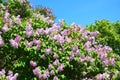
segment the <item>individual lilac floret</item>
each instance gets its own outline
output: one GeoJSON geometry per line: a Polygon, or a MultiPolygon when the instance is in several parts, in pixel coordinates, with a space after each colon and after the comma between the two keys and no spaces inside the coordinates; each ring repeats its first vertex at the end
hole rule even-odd
{"type": "Polygon", "coordinates": [[[5,73],[5,69],[2,69],[0,72],[0,76],[4,75],[5,73]]]}
{"type": "Polygon", "coordinates": [[[13,71],[9,70],[8,72],[8,76],[13,76],[13,71]]]}
{"type": "Polygon", "coordinates": [[[2,27],[2,30],[4,33],[7,32],[8,28],[8,24],[7,23],[3,25],[5,26],[2,27]]]}
{"type": "Polygon", "coordinates": [[[90,35],[95,37],[96,36],[100,33],[97,31],[93,32],[91,32],[90,35]]]}
{"type": "Polygon", "coordinates": [[[54,75],[55,74],[54,70],[51,70],[50,73],[50,75],[54,75]]]}
{"type": "Polygon", "coordinates": [[[43,28],[39,29],[37,27],[36,32],[36,36],[39,37],[41,35],[45,34],[44,29],[43,28]]]}
{"type": "Polygon", "coordinates": [[[45,51],[47,55],[52,53],[52,47],[51,47],[47,49],[45,49],[45,51]]]}
{"type": "Polygon", "coordinates": [[[51,65],[53,64],[49,64],[48,67],[49,70],[51,70],[53,66],[51,65]]]}
{"type": "Polygon", "coordinates": [[[99,58],[104,61],[107,57],[108,55],[105,53],[100,52],[99,54],[99,58]]]}
{"type": "Polygon", "coordinates": [[[46,78],[50,77],[49,72],[50,71],[46,70],[43,75],[43,77],[42,75],[43,79],[48,79],[46,78]]]}
{"type": "Polygon", "coordinates": [[[31,37],[33,35],[33,31],[34,32],[31,24],[30,24],[26,27],[25,31],[26,29],[26,34],[27,38],[31,37]]]}
{"type": "Polygon", "coordinates": [[[57,59],[59,57],[58,54],[54,54],[53,57],[55,59],[57,59]]]}
{"type": "Polygon", "coordinates": [[[58,77],[56,76],[54,76],[53,80],[58,80],[58,77]]]}
{"type": "Polygon", "coordinates": [[[19,43],[15,42],[16,41],[12,39],[10,40],[9,40],[11,45],[15,48],[18,48],[18,44],[19,43]]]}
{"type": "Polygon", "coordinates": [[[108,65],[109,61],[107,59],[103,61],[103,63],[105,66],[108,65]]]}
{"type": "Polygon", "coordinates": [[[63,71],[64,66],[65,68],[64,63],[63,63],[59,65],[57,69],[59,73],[60,72],[63,71]]]}
{"type": "Polygon", "coordinates": [[[28,42],[26,39],[25,43],[26,41],[26,45],[27,49],[28,47],[32,47],[33,43],[33,41],[28,42]]]}
{"type": "Polygon", "coordinates": [[[18,47],[20,40],[20,36],[18,34],[14,40],[12,39],[9,40],[11,45],[15,48],[19,48],[18,47]]]}
{"type": "Polygon", "coordinates": [[[9,75],[8,77],[7,75],[7,80],[17,80],[18,74],[19,73],[15,73],[14,76],[9,75]]]}
{"type": "Polygon", "coordinates": [[[1,48],[4,44],[4,42],[0,34],[0,46],[1,48]]]}
{"type": "Polygon", "coordinates": [[[59,65],[59,60],[57,59],[52,63],[55,65],[59,65]]]}
{"type": "Polygon", "coordinates": [[[114,58],[110,58],[109,62],[111,66],[114,66],[115,62],[115,59],[114,58]]]}
{"type": "Polygon", "coordinates": [[[39,68],[35,68],[34,70],[33,68],[33,74],[37,76],[38,78],[40,76],[41,72],[39,68]]]}
{"type": "Polygon", "coordinates": [[[105,79],[110,80],[110,75],[106,73],[102,73],[104,74],[98,74],[96,77],[97,80],[104,80],[105,79]]]}
{"type": "Polygon", "coordinates": [[[32,67],[36,67],[37,65],[37,63],[31,60],[30,63],[30,64],[32,67]]]}
{"type": "Polygon", "coordinates": [[[36,50],[39,51],[40,49],[40,45],[41,41],[39,40],[34,39],[33,42],[36,46],[36,50]]]}

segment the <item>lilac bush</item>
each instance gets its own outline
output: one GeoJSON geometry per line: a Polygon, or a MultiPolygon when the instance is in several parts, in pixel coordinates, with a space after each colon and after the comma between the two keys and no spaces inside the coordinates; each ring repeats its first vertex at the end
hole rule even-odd
{"type": "MultiPolygon", "coordinates": [[[[98,31],[92,32],[89,31],[85,29],[80,26],[73,23],[70,26],[66,25],[64,20],[60,20],[60,22],[55,24],[53,18],[51,18],[49,13],[46,15],[36,12],[36,10],[31,10],[31,16],[26,18],[21,17],[21,14],[15,15],[9,12],[9,6],[1,4],[0,5],[0,65],[0,79],[6,80],[27,80],[76,80],[115,80],[120,79],[119,74],[120,76],[120,70],[119,72],[120,66],[120,56],[116,54],[113,54],[112,48],[108,47],[110,46],[105,46],[101,45],[99,41],[96,41],[96,36],[100,34],[98,31]]],[[[22,4],[25,0],[20,0],[18,4],[22,4]]],[[[48,9],[47,12],[49,12],[50,11],[48,9]]]]}

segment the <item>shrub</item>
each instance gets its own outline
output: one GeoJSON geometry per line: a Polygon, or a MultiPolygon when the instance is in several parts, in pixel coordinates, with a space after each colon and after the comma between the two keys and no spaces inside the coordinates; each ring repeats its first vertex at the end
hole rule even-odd
{"type": "Polygon", "coordinates": [[[117,54],[113,54],[113,53],[112,49],[108,46],[104,46],[102,45],[98,42],[96,42],[95,38],[99,33],[98,31],[92,32],[82,28],[79,26],[75,24],[68,26],[65,24],[64,20],[61,20],[58,24],[54,23],[53,19],[47,16],[47,17],[41,14],[39,14],[33,10],[32,14],[29,18],[23,17],[23,18],[19,15],[15,15],[9,12],[9,8],[6,8],[6,6],[2,4],[0,4],[0,10],[1,8],[0,15],[0,70],[0,79],[5,80],[3,79],[11,80],[9,79],[18,80],[40,80],[44,79],[55,80],[89,80],[94,79],[92,80],[114,79],[112,80],[120,79],[119,76],[120,62],[120,58],[117,54]]]}

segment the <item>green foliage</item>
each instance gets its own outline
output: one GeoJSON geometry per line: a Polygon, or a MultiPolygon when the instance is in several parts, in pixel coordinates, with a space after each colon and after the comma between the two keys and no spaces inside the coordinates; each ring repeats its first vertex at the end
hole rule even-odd
{"type": "Polygon", "coordinates": [[[96,23],[94,24],[93,24],[86,26],[87,29],[91,31],[99,31],[100,33],[98,37],[96,38],[101,44],[109,46],[113,49],[114,52],[120,55],[120,22],[118,21],[113,23],[108,21],[109,20],[99,20],[94,22],[96,23]]]}
{"type": "MultiPolygon", "coordinates": [[[[104,46],[108,44],[106,43],[103,44],[104,39],[100,42],[98,42],[94,39],[99,37],[98,32],[91,32],[85,29],[83,29],[79,26],[75,24],[73,24],[69,26],[66,24],[64,20],[61,20],[59,24],[54,23],[54,18],[51,12],[45,8],[37,9],[32,10],[29,5],[29,4],[26,0],[22,0],[26,2],[21,2],[18,0],[9,0],[8,3],[0,5],[0,79],[6,79],[10,77],[10,79],[15,78],[17,78],[17,80],[44,80],[42,79],[51,80],[76,80],[91,79],[95,80],[99,79],[102,74],[103,79],[120,79],[118,75],[119,75],[120,63],[119,65],[120,60],[120,56],[116,54],[113,54],[113,52],[109,46],[104,46]],[[13,73],[10,73],[9,69],[13,71],[13,73]],[[23,9],[24,12],[19,11],[23,9]]],[[[108,37],[104,40],[110,40],[109,36],[115,37],[116,32],[118,33],[119,33],[118,29],[120,29],[117,27],[113,28],[111,23],[110,25],[108,21],[102,21],[104,22],[98,26],[103,26],[104,24],[110,27],[106,29],[105,30],[104,34],[108,37]],[[113,29],[117,31],[110,33],[108,29],[110,28],[113,29]]],[[[120,22],[118,22],[114,25],[118,26],[120,22]]]]}

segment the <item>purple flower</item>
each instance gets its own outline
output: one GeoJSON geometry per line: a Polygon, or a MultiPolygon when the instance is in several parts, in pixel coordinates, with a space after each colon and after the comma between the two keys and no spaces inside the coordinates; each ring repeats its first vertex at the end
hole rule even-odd
{"type": "Polygon", "coordinates": [[[75,55],[73,54],[75,53],[71,53],[69,59],[72,60],[73,60],[75,55]]]}
{"type": "Polygon", "coordinates": [[[52,53],[52,47],[51,47],[47,49],[45,49],[45,51],[47,55],[52,53]]]}
{"type": "Polygon", "coordinates": [[[3,25],[5,26],[2,27],[2,30],[4,33],[7,32],[8,28],[8,24],[7,23],[3,25]]]}
{"type": "Polygon", "coordinates": [[[58,71],[59,72],[63,71],[64,65],[64,63],[63,63],[59,65],[57,69],[58,71]]]}
{"type": "Polygon", "coordinates": [[[104,48],[103,48],[105,52],[111,51],[113,49],[108,46],[104,46],[104,48]]]}
{"type": "Polygon", "coordinates": [[[53,31],[51,29],[47,28],[46,28],[45,32],[44,30],[45,34],[49,34],[53,31]]]}
{"type": "Polygon", "coordinates": [[[33,35],[33,31],[34,32],[31,24],[30,24],[26,27],[25,31],[26,29],[26,34],[27,38],[31,37],[33,35]]]}
{"type": "Polygon", "coordinates": [[[34,39],[33,42],[35,45],[40,45],[41,41],[39,40],[34,39]]]}
{"type": "Polygon", "coordinates": [[[87,61],[91,61],[93,59],[89,56],[86,56],[85,59],[87,61]]]}
{"type": "Polygon", "coordinates": [[[39,68],[35,68],[34,70],[33,68],[33,74],[37,76],[38,78],[39,76],[41,73],[41,72],[39,68]]]}
{"type": "Polygon", "coordinates": [[[56,76],[54,76],[53,80],[58,80],[58,77],[56,76]]]}
{"type": "Polygon", "coordinates": [[[103,80],[104,78],[102,74],[98,74],[100,75],[97,75],[96,79],[97,77],[97,80],[103,80]]]}
{"type": "Polygon", "coordinates": [[[44,54],[40,56],[42,57],[40,58],[45,59],[45,55],[44,54]]]}
{"type": "Polygon", "coordinates": [[[36,32],[36,36],[39,37],[41,35],[45,34],[45,33],[43,28],[39,29],[37,28],[36,32]]]}
{"type": "Polygon", "coordinates": [[[84,70],[83,75],[84,76],[87,74],[84,70]]]}
{"type": "Polygon", "coordinates": [[[50,73],[50,75],[54,75],[55,71],[54,73],[54,70],[51,70],[50,73]]]}
{"type": "Polygon", "coordinates": [[[59,65],[59,60],[57,59],[52,63],[55,65],[59,65]]]}
{"type": "Polygon", "coordinates": [[[1,36],[0,37],[0,46],[1,48],[4,44],[4,42],[1,36]]]}
{"type": "Polygon", "coordinates": [[[13,73],[10,69],[8,72],[8,76],[13,76],[13,73]]]}
{"type": "Polygon", "coordinates": [[[42,78],[45,79],[47,78],[47,75],[46,74],[42,74],[42,78]]]}
{"type": "Polygon", "coordinates": [[[53,66],[51,65],[53,64],[49,64],[48,67],[49,70],[51,70],[53,66]]]}
{"type": "Polygon", "coordinates": [[[103,64],[106,66],[108,64],[108,60],[107,59],[103,61],[103,64]]]}
{"type": "Polygon", "coordinates": [[[15,40],[11,39],[12,40],[9,40],[11,45],[15,48],[18,48],[18,44],[15,40]]]}
{"type": "Polygon", "coordinates": [[[36,50],[39,51],[40,49],[40,45],[41,41],[39,40],[34,39],[33,42],[35,45],[36,43],[36,50]]]}
{"type": "Polygon", "coordinates": [[[91,32],[90,35],[94,37],[98,35],[100,33],[97,31],[93,32],[91,32]]]}
{"type": "Polygon", "coordinates": [[[74,46],[71,48],[73,52],[76,52],[78,50],[78,46],[76,46],[78,45],[74,46]]]}
{"type": "Polygon", "coordinates": [[[21,38],[19,35],[16,35],[15,42],[19,43],[21,38]]]}
{"type": "Polygon", "coordinates": [[[37,65],[37,63],[31,60],[30,63],[30,64],[32,67],[36,67],[37,65]]]}
{"type": "Polygon", "coordinates": [[[110,58],[110,60],[109,61],[111,66],[114,66],[115,61],[114,58],[110,58]]]}
{"type": "Polygon", "coordinates": [[[31,37],[33,34],[33,30],[29,31],[26,31],[26,34],[27,38],[31,37]]]}
{"type": "Polygon", "coordinates": [[[99,58],[104,61],[107,57],[107,54],[105,53],[100,52],[99,54],[99,58]]]}
{"type": "Polygon", "coordinates": [[[2,69],[0,72],[0,76],[4,75],[5,73],[5,69],[2,69]]]}
{"type": "Polygon", "coordinates": [[[54,59],[58,59],[56,58],[60,57],[56,54],[54,54],[53,57],[54,59]]]}
{"type": "Polygon", "coordinates": [[[29,42],[27,40],[25,41],[26,43],[26,47],[32,47],[33,43],[33,41],[29,42]]]}
{"type": "Polygon", "coordinates": [[[12,80],[17,80],[18,74],[19,73],[15,73],[12,80]]]}

